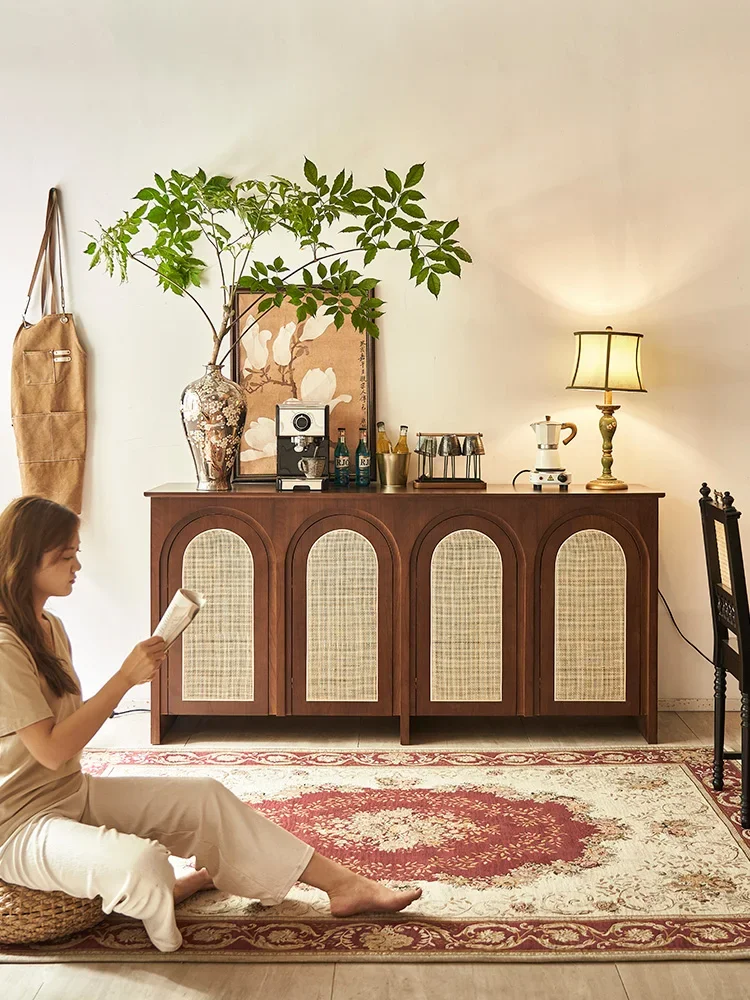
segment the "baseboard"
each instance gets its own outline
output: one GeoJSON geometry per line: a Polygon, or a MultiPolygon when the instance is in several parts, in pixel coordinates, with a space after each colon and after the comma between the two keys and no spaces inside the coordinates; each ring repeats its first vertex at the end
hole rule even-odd
{"type": "MultiPolygon", "coordinates": [[[[694,711],[713,711],[714,707],[714,703],[713,698],[689,698],[685,699],[677,698],[665,698],[659,699],[658,706],[659,710],[664,711],[689,712],[694,711]]],[[[726,711],[736,712],[740,711],[740,698],[726,698],[726,711]]]]}

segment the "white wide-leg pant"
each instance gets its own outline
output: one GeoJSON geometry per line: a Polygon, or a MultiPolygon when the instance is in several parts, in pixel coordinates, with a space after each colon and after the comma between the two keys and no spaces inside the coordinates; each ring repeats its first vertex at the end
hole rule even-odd
{"type": "Polygon", "coordinates": [[[80,898],[102,897],[105,913],[116,912],[142,920],[153,945],[164,953],[178,949],[183,941],[175,920],[173,894],[175,875],[167,856],[196,857],[197,868],[207,867],[218,889],[271,905],[282,901],[310,861],[314,849],[248,806],[216,780],[208,778],[93,777],[84,774],[82,787],[66,800],[22,826],[0,848],[0,880],[41,890],[59,890],[80,898]]]}

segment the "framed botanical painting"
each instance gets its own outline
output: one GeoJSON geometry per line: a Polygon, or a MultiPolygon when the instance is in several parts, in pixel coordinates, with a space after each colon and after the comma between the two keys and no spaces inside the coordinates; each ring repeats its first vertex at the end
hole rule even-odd
{"type": "Polygon", "coordinates": [[[325,306],[298,324],[295,307],[288,301],[270,309],[255,326],[256,310],[247,308],[260,297],[258,293],[242,290],[236,294],[235,316],[239,317],[233,340],[243,331],[247,331],[233,349],[231,376],[244,390],[247,403],[247,417],[235,468],[235,482],[273,482],[276,474],[276,445],[275,424],[276,404],[294,399],[330,405],[330,436],[335,444],[340,426],[346,428],[346,438],[352,458],[358,444],[360,427],[368,427],[368,444],[373,451],[375,440],[375,389],[374,340],[369,334],[356,331],[349,316],[338,331],[332,317],[325,315],[325,306]]]}

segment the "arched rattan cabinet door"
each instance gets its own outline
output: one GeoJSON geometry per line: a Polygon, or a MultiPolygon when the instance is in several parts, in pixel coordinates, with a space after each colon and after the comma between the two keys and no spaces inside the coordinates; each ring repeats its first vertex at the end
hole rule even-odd
{"type": "Polygon", "coordinates": [[[627,531],[614,521],[602,522],[593,517],[580,518],[561,526],[546,543],[541,562],[541,686],[541,710],[543,714],[636,714],[639,708],[641,643],[639,633],[643,585],[641,559],[634,541],[627,531]]]}
{"type": "Polygon", "coordinates": [[[368,521],[350,516],[331,516],[314,525],[298,540],[292,556],[292,704],[294,714],[336,714],[391,715],[393,710],[392,697],[393,559],[388,544],[378,529],[368,521]]]}
{"type": "Polygon", "coordinates": [[[507,714],[515,712],[517,671],[516,645],[517,625],[517,562],[512,543],[499,526],[488,519],[468,515],[448,518],[435,527],[423,540],[417,555],[415,608],[417,689],[416,714],[456,715],[507,714]]]}
{"type": "Polygon", "coordinates": [[[182,714],[202,714],[220,709],[222,714],[265,714],[268,710],[268,560],[263,542],[249,524],[231,515],[208,515],[191,521],[176,536],[169,552],[167,593],[161,597],[168,602],[175,590],[182,586],[202,592],[208,598],[205,607],[170,650],[168,666],[168,694],[170,711],[182,714]]]}

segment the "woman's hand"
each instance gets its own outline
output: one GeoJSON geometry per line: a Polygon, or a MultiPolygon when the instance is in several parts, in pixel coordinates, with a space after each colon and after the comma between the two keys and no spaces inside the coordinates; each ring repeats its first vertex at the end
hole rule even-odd
{"type": "Polygon", "coordinates": [[[150,681],[156,674],[166,654],[166,644],[160,636],[152,636],[136,645],[121,666],[119,672],[129,688],[150,681]]]}

